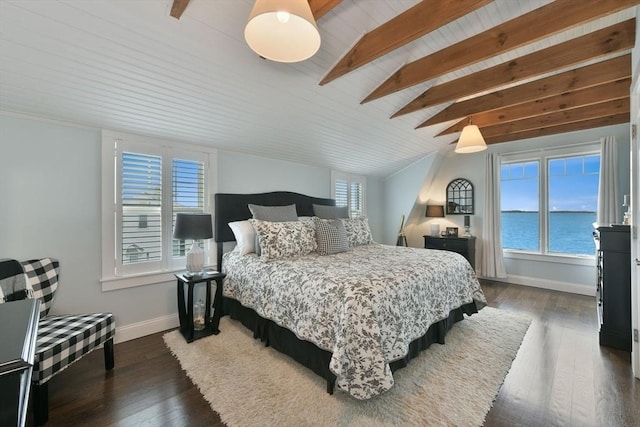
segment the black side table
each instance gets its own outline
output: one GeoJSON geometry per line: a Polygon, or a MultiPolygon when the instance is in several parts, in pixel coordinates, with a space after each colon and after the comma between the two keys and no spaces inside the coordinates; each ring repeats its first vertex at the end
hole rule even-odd
{"type": "Polygon", "coordinates": [[[467,237],[457,237],[424,235],[424,247],[427,249],[431,249],[446,250],[458,253],[466,258],[475,271],[475,250],[476,238],[475,236],[467,237]]]}
{"type": "Polygon", "coordinates": [[[216,273],[204,273],[194,276],[187,276],[186,273],[175,274],[177,281],[177,289],[180,331],[188,343],[197,339],[214,334],[215,336],[220,332],[219,327],[219,322],[222,315],[222,296],[223,280],[227,274],[215,272],[216,273]],[[202,282],[206,282],[205,323],[204,329],[199,331],[194,330],[194,306],[193,297],[194,285],[202,282]],[[210,310],[212,306],[211,295],[211,282],[216,281],[216,289],[213,304],[214,312],[212,318],[210,310]],[[185,303],[185,297],[184,286],[188,286],[187,293],[187,300],[185,303]]]}

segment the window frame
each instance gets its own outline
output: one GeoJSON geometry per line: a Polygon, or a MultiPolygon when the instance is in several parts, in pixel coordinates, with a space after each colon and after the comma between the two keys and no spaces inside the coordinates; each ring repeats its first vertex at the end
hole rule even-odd
{"type": "MultiPolygon", "coordinates": [[[[103,291],[107,291],[175,280],[172,272],[184,270],[186,257],[172,257],[172,227],[165,224],[172,224],[172,168],[174,159],[196,161],[201,161],[204,165],[204,213],[211,213],[214,207],[212,194],[216,193],[217,175],[217,150],[207,147],[111,131],[102,130],[102,184],[101,204],[102,261],[101,282],[103,291]],[[162,202],[161,206],[162,230],[162,260],[156,262],[122,265],[118,249],[121,235],[116,222],[121,221],[122,211],[120,192],[123,176],[118,172],[122,170],[122,151],[158,155],[162,156],[162,202]]],[[[210,265],[216,262],[215,247],[210,239],[204,242],[208,257],[205,264],[210,265]]]]}
{"type": "Polygon", "coordinates": [[[591,155],[596,154],[601,155],[601,145],[596,142],[573,146],[534,150],[524,152],[508,153],[502,154],[501,165],[531,161],[539,162],[538,184],[539,188],[538,200],[539,206],[538,220],[539,228],[539,252],[503,248],[503,257],[508,258],[526,260],[556,262],[579,265],[592,265],[596,255],[556,253],[547,251],[550,237],[548,224],[549,206],[548,198],[549,190],[549,160],[560,158],[591,155]]]}
{"type": "Polygon", "coordinates": [[[335,200],[337,195],[336,186],[337,181],[347,181],[347,203],[349,218],[354,218],[351,207],[352,207],[352,197],[351,184],[361,184],[361,193],[362,197],[361,204],[362,208],[361,217],[366,217],[366,176],[350,174],[332,170],[331,173],[331,198],[335,200]]]}

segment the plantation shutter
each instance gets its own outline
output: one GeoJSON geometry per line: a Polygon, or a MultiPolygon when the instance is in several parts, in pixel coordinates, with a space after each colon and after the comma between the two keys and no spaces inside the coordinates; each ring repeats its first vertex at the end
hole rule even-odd
{"type": "Polygon", "coordinates": [[[363,186],[361,182],[353,181],[350,184],[350,191],[349,210],[351,218],[356,218],[362,216],[364,211],[363,204],[364,195],[363,194],[363,186]]]}
{"type": "Polygon", "coordinates": [[[335,184],[335,194],[334,198],[338,207],[349,206],[349,184],[348,180],[336,179],[335,184]]]}
{"type": "MultiPolygon", "coordinates": [[[[205,203],[204,196],[205,179],[204,164],[198,161],[184,160],[174,159],[172,165],[172,230],[175,223],[177,213],[204,213],[204,207],[205,203]]],[[[193,240],[181,240],[173,239],[172,252],[172,257],[183,257],[189,249],[193,240]]]]}
{"type": "Polygon", "coordinates": [[[123,265],[162,260],[162,218],[161,214],[162,198],[162,161],[161,156],[129,152],[122,152],[122,177],[121,200],[122,210],[121,233],[121,259],[123,265]]]}
{"type": "Polygon", "coordinates": [[[348,207],[349,213],[349,217],[356,218],[365,215],[365,178],[360,176],[344,174],[336,171],[332,171],[332,197],[336,202],[336,206],[340,207],[344,206],[348,207]]]}

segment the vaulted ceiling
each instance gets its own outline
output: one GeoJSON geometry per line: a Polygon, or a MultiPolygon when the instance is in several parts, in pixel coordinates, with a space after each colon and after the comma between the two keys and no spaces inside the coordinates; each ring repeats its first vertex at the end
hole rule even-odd
{"type": "Polygon", "coordinates": [[[0,109],[11,114],[30,114],[87,125],[215,146],[219,148],[370,175],[386,176],[433,151],[449,151],[466,122],[477,124],[490,145],[629,122],[630,52],[635,40],[635,7],[640,0],[309,0],[322,36],[321,50],[312,58],[299,64],[280,64],[260,59],[245,45],[242,32],[254,0],[137,0],[133,2],[106,0],[18,1],[0,0],[0,109]]]}

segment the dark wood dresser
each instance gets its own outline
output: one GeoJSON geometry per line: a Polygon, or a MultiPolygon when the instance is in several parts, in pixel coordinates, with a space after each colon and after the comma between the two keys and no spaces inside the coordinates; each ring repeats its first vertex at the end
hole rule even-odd
{"type": "Polygon", "coordinates": [[[600,325],[599,334],[600,345],[619,349],[631,352],[631,263],[630,226],[615,225],[598,227],[594,233],[597,252],[597,285],[596,292],[598,316],[600,325]]]}
{"type": "Polygon", "coordinates": [[[446,250],[458,253],[466,258],[469,262],[475,271],[475,251],[476,239],[474,236],[470,237],[448,237],[442,236],[424,235],[424,247],[427,249],[433,249],[446,250]]]}
{"type": "Polygon", "coordinates": [[[36,346],[39,315],[39,300],[28,299],[0,304],[0,366],[0,426],[24,426],[25,424],[34,358],[36,346]]]}

